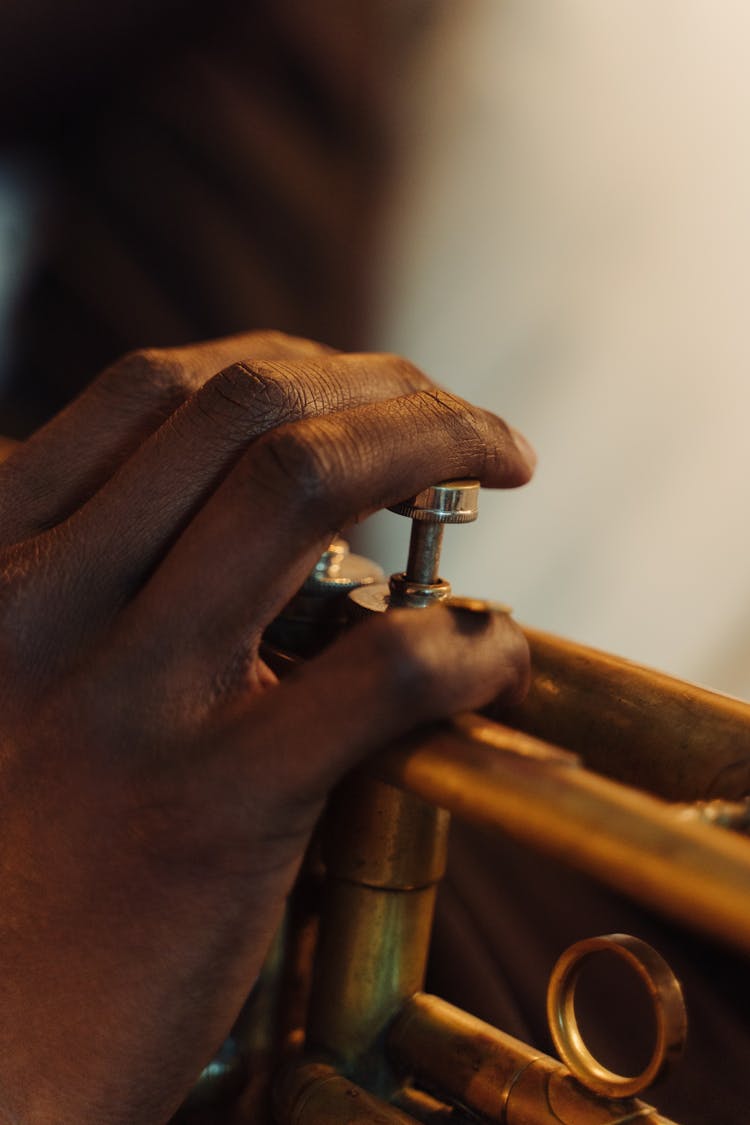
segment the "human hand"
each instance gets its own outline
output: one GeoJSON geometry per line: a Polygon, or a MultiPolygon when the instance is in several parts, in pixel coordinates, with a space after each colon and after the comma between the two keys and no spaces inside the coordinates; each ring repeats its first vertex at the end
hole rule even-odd
{"type": "Polygon", "coordinates": [[[525,641],[507,616],[490,617],[469,641],[450,610],[395,611],[356,627],[280,685],[258,657],[261,633],[303,581],[322,550],[345,523],[448,477],[472,476],[499,488],[523,484],[532,472],[523,441],[500,420],[438,389],[412,365],[394,356],[338,354],[313,343],[274,334],[255,334],[177,350],[137,353],[112,366],[76,402],[0,464],[0,592],[2,869],[0,931],[0,1118],[22,1125],[115,1125],[166,1121],[231,1025],[254,980],[329,787],[366,755],[418,724],[522,692],[528,671],[525,641]]]}

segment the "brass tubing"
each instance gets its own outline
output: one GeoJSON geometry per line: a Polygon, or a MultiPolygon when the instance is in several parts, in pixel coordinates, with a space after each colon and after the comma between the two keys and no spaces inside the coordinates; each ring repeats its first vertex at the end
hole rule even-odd
{"type": "Polygon", "coordinates": [[[655,949],[628,934],[609,934],[578,941],[565,950],[552,971],[547,994],[547,1013],[548,1025],[556,1051],[570,1072],[589,1088],[604,1096],[622,1098],[637,1095],[664,1077],[681,1059],[687,1035],[687,1016],[682,988],[668,964],[655,949]],[[625,1075],[612,1071],[591,1053],[579,1028],[575,1000],[576,986],[581,971],[587,961],[603,952],[618,957],[637,976],[648,991],[655,1031],[653,1046],[648,1062],[638,1073],[625,1075]]]}
{"type": "Polygon", "coordinates": [[[585,1125],[618,1125],[627,1121],[637,1125],[673,1125],[666,1119],[637,1099],[605,1099],[589,1091],[576,1082],[562,1064],[434,996],[419,994],[407,1001],[389,1033],[388,1046],[399,1066],[440,1095],[481,1115],[483,1120],[504,1125],[560,1125],[561,1121],[585,1125]]]}
{"type": "Polygon", "coordinates": [[[525,703],[494,715],[512,726],[581,754],[587,767],[671,800],[692,800],[717,797],[740,798],[750,791],[750,703],[725,696],[562,638],[524,627],[532,655],[532,684],[525,703]]]}
{"type": "Polygon", "coordinates": [[[446,868],[449,818],[448,814],[404,791],[382,782],[362,771],[349,776],[339,788],[330,803],[323,830],[323,851],[329,877],[374,887],[403,891],[428,886],[441,880],[446,868]]]}
{"type": "Polygon", "coordinates": [[[414,1125],[414,1118],[391,1106],[337,1073],[332,1067],[318,1063],[307,1063],[286,1069],[278,1079],[274,1093],[276,1125],[414,1125]]]}
{"type": "Polygon", "coordinates": [[[335,1057],[347,1074],[383,1095],[389,1095],[395,1087],[382,1063],[382,1033],[406,995],[422,987],[435,902],[435,887],[400,892],[341,883],[331,888],[326,897],[308,1022],[307,1043],[315,1050],[323,1050],[335,1057]]]}
{"type": "Polygon", "coordinates": [[[467,1120],[463,1115],[459,1116],[453,1107],[441,1102],[423,1091],[408,1086],[400,1090],[393,1100],[393,1104],[424,1125],[458,1125],[467,1120]]]}
{"type": "Polygon", "coordinates": [[[727,830],[704,824],[660,800],[585,770],[572,760],[555,760],[555,750],[501,725],[474,719],[472,736],[447,723],[420,734],[381,755],[373,765],[378,774],[465,819],[499,829],[514,838],[594,876],[639,901],[750,953],[750,841],[727,830]],[[529,750],[535,745],[540,748],[537,757],[529,750]]]}
{"type": "Polygon", "coordinates": [[[307,1026],[307,1046],[333,1057],[349,1077],[381,1096],[391,1096],[398,1084],[382,1051],[384,1030],[407,997],[423,986],[437,884],[444,871],[448,822],[447,814],[413,795],[361,774],[349,778],[337,792],[329,810],[324,845],[328,876],[307,1026]]]}

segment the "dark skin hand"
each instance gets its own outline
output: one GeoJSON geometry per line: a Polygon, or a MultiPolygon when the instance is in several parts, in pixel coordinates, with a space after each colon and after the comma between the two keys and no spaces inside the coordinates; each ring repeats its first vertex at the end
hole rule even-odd
{"type": "Polygon", "coordinates": [[[302,582],[333,534],[348,522],[448,477],[474,476],[493,487],[520,486],[532,473],[532,457],[523,440],[497,418],[440,390],[407,361],[388,355],[343,355],[309,342],[276,334],[254,334],[172,351],[137,353],[108,369],[79,399],[0,464],[0,624],[2,891],[0,922],[0,1120],[18,1125],[148,1125],[167,1121],[232,1024],[261,963],[330,785],[365,756],[424,721],[523,693],[528,675],[526,642],[506,615],[491,615],[470,638],[451,610],[395,611],[356,627],[280,686],[258,656],[261,633],[302,582]]]}

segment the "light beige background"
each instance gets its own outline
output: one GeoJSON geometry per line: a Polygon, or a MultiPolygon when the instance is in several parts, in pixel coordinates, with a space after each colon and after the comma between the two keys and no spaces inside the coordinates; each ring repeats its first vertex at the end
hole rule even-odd
{"type": "MultiPolygon", "coordinates": [[[[750,7],[736,0],[463,0],[432,6],[433,24],[423,43],[417,69],[395,93],[402,153],[381,273],[381,312],[375,345],[407,353],[451,389],[492,407],[526,432],[541,454],[536,481],[519,493],[486,495],[479,526],[449,530],[443,571],[457,589],[508,600],[521,619],[750,698],[750,334],[747,311],[750,282],[750,7]]],[[[402,564],[406,528],[388,515],[377,518],[375,550],[393,567],[402,564]]]]}

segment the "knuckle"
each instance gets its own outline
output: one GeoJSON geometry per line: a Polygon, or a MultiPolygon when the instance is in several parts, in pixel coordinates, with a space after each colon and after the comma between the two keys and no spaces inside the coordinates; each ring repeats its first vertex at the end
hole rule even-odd
{"type": "Polygon", "coordinates": [[[104,370],[93,385],[99,393],[114,398],[126,405],[156,407],[170,413],[188,397],[192,389],[190,377],[186,368],[177,357],[176,352],[153,348],[131,351],[104,370]]]}
{"type": "Polygon", "coordinates": [[[436,387],[432,389],[419,392],[417,396],[421,409],[431,412],[441,426],[446,429],[461,455],[479,466],[480,473],[487,459],[490,436],[484,412],[474,408],[462,398],[448,391],[436,387]]]}
{"type": "Polygon", "coordinates": [[[331,447],[317,438],[316,433],[302,425],[289,424],[271,431],[258,441],[253,451],[252,474],[254,480],[295,508],[312,508],[321,513],[328,512],[336,505],[337,482],[340,478],[336,458],[331,447]]]}
{"type": "Polygon", "coordinates": [[[463,399],[448,391],[436,387],[420,392],[420,398],[427,408],[432,410],[437,416],[451,424],[469,431],[474,431],[477,427],[477,412],[463,399]]]}
{"type": "Polygon", "coordinates": [[[206,414],[221,425],[231,428],[241,427],[244,433],[250,429],[250,435],[266,430],[303,415],[306,405],[304,393],[299,383],[289,378],[279,366],[269,361],[255,360],[234,363],[213,377],[198,393],[196,399],[206,414]]]}

